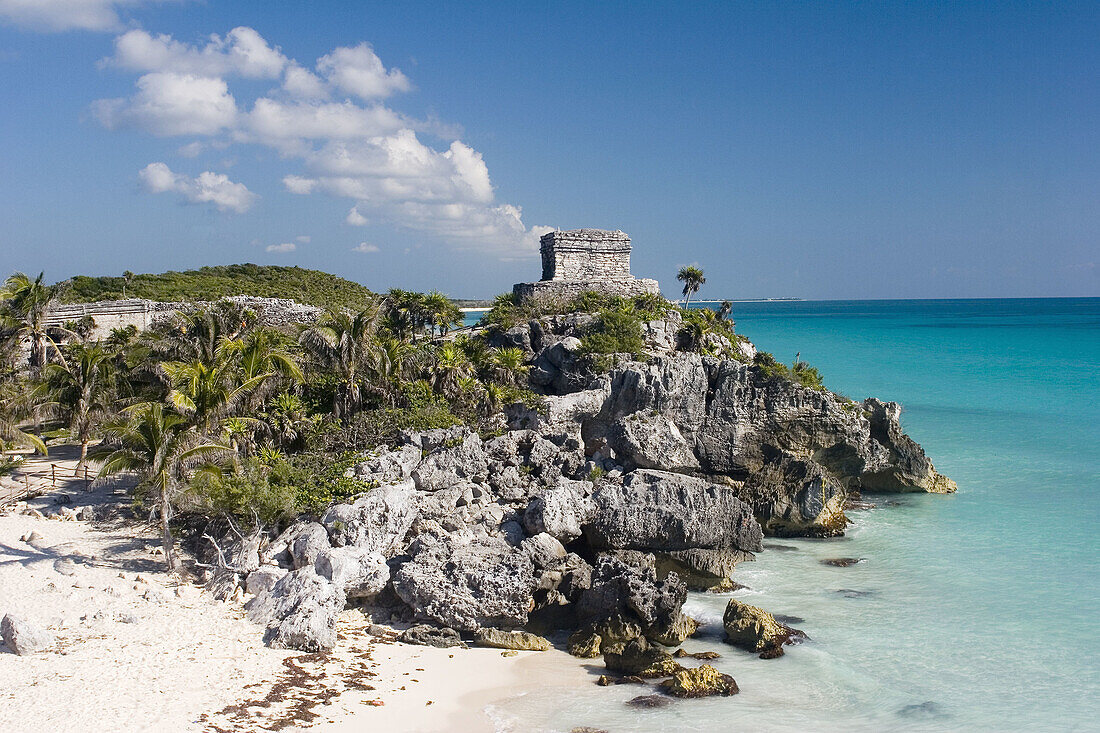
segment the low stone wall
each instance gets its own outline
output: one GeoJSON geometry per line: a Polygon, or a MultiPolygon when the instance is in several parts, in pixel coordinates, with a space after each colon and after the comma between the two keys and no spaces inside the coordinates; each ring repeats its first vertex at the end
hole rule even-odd
{"type": "MultiPolygon", "coordinates": [[[[113,329],[134,326],[139,330],[147,330],[158,320],[177,312],[188,312],[214,305],[215,301],[162,302],[140,299],[129,299],[79,304],[66,304],[53,307],[47,319],[47,326],[61,326],[67,322],[79,320],[86,316],[92,316],[95,325],[90,338],[96,339],[108,336],[113,329]]],[[[278,326],[297,323],[314,323],[324,311],[320,308],[287,299],[265,298],[250,296],[235,296],[223,299],[238,303],[256,312],[259,325],[278,326]]]]}
{"type": "Polygon", "coordinates": [[[564,303],[574,299],[587,291],[592,291],[606,295],[629,297],[644,294],[661,295],[658,281],[651,279],[628,278],[628,279],[584,281],[572,281],[554,280],[529,283],[518,283],[513,286],[513,294],[520,300],[533,300],[539,302],[547,302],[564,303]]]}

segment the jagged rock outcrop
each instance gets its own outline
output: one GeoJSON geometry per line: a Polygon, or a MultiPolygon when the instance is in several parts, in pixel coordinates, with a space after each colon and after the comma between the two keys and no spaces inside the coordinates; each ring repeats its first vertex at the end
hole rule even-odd
{"type": "Polygon", "coordinates": [[[312,567],[304,567],[287,574],[270,589],[262,591],[246,604],[249,620],[266,627],[264,642],[274,647],[316,652],[329,651],[336,645],[336,617],[344,607],[346,600],[342,589],[316,573],[312,567]]]}
{"type": "Polygon", "coordinates": [[[621,652],[608,652],[604,654],[605,665],[608,670],[643,678],[656,678],[670,676],[684,669],[678,664],[668,652],[648,644],[642,637],[628,642],[621,652]]]}
{"type": "Polygon", "coordinates": [[[723,623],[729,643],[748,650],[760,653],[761,658],[774,658],[784,655],[783,646],[797,642],[805,638],[805,633],[777,621],[773,615],[762,609],[731,599],[728,604],[723,617],[723,623]]]}
{"type": "Polygon", "coordinates": [[[683,669],[674,673],[671,678],[660,683],[661,688],[669,694],[679,697],[691,698],[713,696],[717,695],[726,696],[739,693],[739,689],[732,676],[718,672],[714,667],[704,664],[697,668],[691,669],[683,669]]]}
{"type": "Polygon", "coordinates": [[[798,459],[784,453],[764,463],[761,469],[750,476],[741,491],[743,498],[751,505],[763,528],[769,535],[808,534],[827,536],[841,534],[847,522],[843,512],[848,492],[828,470],[813,461],[798,459]]]}
{"type": "Polygon", "coordinates": [[[591,498],[592,484],[588,482],[576,482],[565,480],[558,482],[555,488],[545,490],[532,499],[523,515],[523,523],[526,530],[532,534],[546,533],[566,544],[581,536],[583,526],[593,519],[596,508],[591,498]]]}
{"type": "Polygon", "coordinates": [[[583,527],[589,542],[593,547],[604,549],[632,549],[650,551],[670,551],[700,548],[757,551],[761,550],[762,532],[748,505],[740,500],[736,489],[707,482],[701,479],[662,471],[641,469],[625,474],[621,483],[606,481],[598,486],[592,497],[596,508],[593,519],[583,527]]]}
{"type": "Polygon", "coordinates": [[[534,566],[528,554],[497,537],[476,537],[471,534],[452,534],[441,531],[429,531],[418,537],[410,548],[411,559],[403,564],[394,576],[393,585],[397,594],[420,618],[463,631],[475,631],[484,627],[512,628],[523,625],[532,606],[535,587],[534,566]]]}
{"type": "Polygon", "coordinates": [[[660,577],[674,571],[686,584],[690,590],[721,590],[728,584],[730,577],[738,563],[756,559],[751,552],[731,549],[690,549],[655,553],[657,571],[660,577]]]}
{"type": "Polygon", "coordinates": [[[481,440],[476,434],[470,433],[456,446],[445,446],[427,456],[412,470],[411,475],[418,489],[422,491],[436,491],[451,487],[461,482],[478,483],[485,482],[488,477],[488,458],[481,440]]]}
{"type": "Polygon", "coordinates": [[[316,573],[341,589],[347,598],[372,599],[382,592],[389,580],[390,571],[385,559],[381,554],[362,547],[352,546],[324,549],[318,556],[314,565],[316,573]]]}
{"type": "Polygon", "coordinates": [[[577,604],[578,617],[583,621],[599,621],[617,616],[638,619],[646,637],[667,645],[679,644],[695,631],[696,625],[683,616],[681,609],[687,597],[687,587],[673,572],[660,581],[657,577],[653,555],[638,554],[630,560],[640,560],[639,564],[632,564],[610,554],[601,555],[592,573],[591,586],[581,594],[577,604]]]}
{"type": "Polygon", "coordinates": [[[350,504],[336,504],[325,511],[320,520],[334,546],[354,546],[389,557],[403,547],[405,538],[418,514],[415,487],[411,478],[395,484],[379,486],[350,504]]]}

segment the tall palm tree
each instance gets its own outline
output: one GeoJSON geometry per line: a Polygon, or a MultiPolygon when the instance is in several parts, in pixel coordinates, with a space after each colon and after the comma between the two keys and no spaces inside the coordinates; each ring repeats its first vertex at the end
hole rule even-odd
{"type": "Polygon", "coordinates": [[[433,362],[431,366],[431,379],[433,388],[439,393],[446,397],[457,397],[461,392],[462,380],[469,377],[472,371],[472,364],[460,347],[453,342],[447,342],[440,345],[435,351],[433,362]]]}
{"type": "Polygon", "coordinates": [[[232,366],[223,362],[210,365],[198,359],[188,362],[165,362],[160,366],[168,377],[172,387],[168,394],[168,400],[180,413],[193,419],[195,426],[204,432],[211,430],[217,420],[228,416],[255,390],[274,374],[265,373],[246,379],[239,379],[232,366]]]}
{"type": "Polygon", "coordinates": [[[728,318],[732,311],[732,303],[728,300],[723,300],[718,310],[718,315],[720,320],[724,320],[728,318]]]}
{"type": "Polygon", "coordinates": [[[208,364],[215,363],[218,347],[225,341],[239,338],[248,332],[255,323],[255,314],[238,303],[231,301],[221,301],[213,306],[185,313],[175,313],[153,329],[158,352],[170,359],[180,361],[200,360],[208,364]]]}
{"type": "Polygon", "coordinates": [[[34,415],[35,405],[28,390],[20,382],[12,380],[0,381],[0,449],[5,449],[13,445],[28,447],[38,451],[44,455],[47,455],[47,448],[43,440],[38,436],[21,429],[22,423],[34,415]]]}
{"type": "Polygon", "coordinates": [[[303,330],[299,337],[299,343],[319,363],[336,374],[338,381],[338,391],[334,408],[338,417],[346,417],[361,404],[360,371],[368,361],[375,346],[374,332],[377,326],[379,313],[377,308],[370,307],[354,315],[343,312],[329,312],[323,320],[314,326],[303,330]]]}
{"type": "Polygon", "coordinates": [[[372,386],[391,407],[395,406],[403,379],[408,376],[409,366],[415,347],[410,343],[394,338],[387,337],[378,339],[368,361],[368,370],[372,386]]]}
{"type": "Polygon", "coordinates": [[[113,412],[113,362],[110,355],[97,343],[93,344],[79,344],[68,347],[68,357],[63,363],[52,363],[45,366],[41,376],[42,380],[34,389],[34,397],[46,400],[43,407],[51,412],[58,414],[68,423],[71,436],[80,443],[80,458],[76,468],[76,475],[80,474],[87,462],[88,447],[97,421],[113,412]]]}
{"type": "Polygon", "coordinates": [[[165,406],[159,403],[143,403],[129,409],[129,419],[106,427],[106,433],[119,444],[117,448],[105,453],[103,465],[98,474],[99,479],[125,471],[136,473],[139,479],[138,488],[153,491],[158,503],[164,555],[169,572],[177,567],[170,525],[175,497],[189,470],[196,469],[197,465],[228,452],[229,446],[202,438],[182,415],[165,410],[165,406]]]}
{"type": "Polygon", "coordinates": [[[696,266],[685,266],[680,269],[677,275],[677,279],[684,283],[683,294],[685,297],[685,308],[689,305],[691,295],[698,292],[706,282],[703,270],[696,266]]]}
{"type": "MultiPolygon", "coordinates": [[[[17,272],[8,277],[0,291],[0,299],[5,301],[3,310],[0,314],[0,326],[11,331],[16,340],[29,342],[31,347],[30,363],[33,375],[37,375],[48,361],[48,348],[52,347],[55,353],[60,353],[58,346],[50,336],[47,320],[50,309],[57,301],[61,293],[61,285],[47,285],[43,282],[44,272],[32,281],[25,273],[17,272]]],[[[76,335],[62,329],[58,329],[71,336],[76,335]]]]}

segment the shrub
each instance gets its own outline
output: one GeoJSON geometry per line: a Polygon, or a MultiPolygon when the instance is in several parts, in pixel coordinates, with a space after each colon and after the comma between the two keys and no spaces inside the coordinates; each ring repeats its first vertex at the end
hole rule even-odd
{"type": "Polygon", "coordinates": [[[772,379],[781,379],[794,382],[811,389],[821,391],[825,390],[821,374],[817,369],[802,361],[796,362],[793,368],[777,361],[772,354],[765,352],[758,352],[754,360],[754,365],[765,378],[772,379]]]}
{"type": "Polygon", "coordinates": [[[595,321],[586,328],[582,336],[582,354],[605,354],[628,353],[641,357],[644,347],[641,328],[641,321],[637,315],[615,310],[602,310],[595,321]]]}

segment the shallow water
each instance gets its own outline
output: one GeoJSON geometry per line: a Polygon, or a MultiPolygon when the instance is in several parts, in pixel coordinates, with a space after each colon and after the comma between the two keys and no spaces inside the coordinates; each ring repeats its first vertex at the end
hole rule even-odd
{"type": "Polygon", "coordinates": [[[796,354],[820,369],[829,387],[855,398],[874,395],[904,404],[903,426],[927,451],[939,470],[959,482],[955,496],[907,495],[870,498],[897,504],[850,514],[854,522],[845,537],[831,540],[768,540],[773,547],[737,569],[734,579],[750,587],[733,596],[776,613],[799,617],[811,640],[776,660],[761,660],[721,643],[721,615],[728,597],[693,593],[686,610],[707,623],[703,635],[684,644],[688,650],[715,649],[724,655],[712,664],[735,677],[742,693],[732,698],[677,702],[663,709],[638,711],[624,703],[644,691],[632,686],[529,690],[493,708],[501,730],[566,730],[583,725],[615,731],[716,730],[795,731],[1100,730],[1100,551],[1095,532],[1100,518],[1100,299],[734,303],[737,330],[785,362],[796,354]],[[819,561],[836,556],[865,558],[850,568],[829,567],[819,561]]]}

